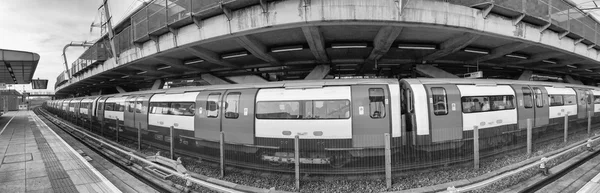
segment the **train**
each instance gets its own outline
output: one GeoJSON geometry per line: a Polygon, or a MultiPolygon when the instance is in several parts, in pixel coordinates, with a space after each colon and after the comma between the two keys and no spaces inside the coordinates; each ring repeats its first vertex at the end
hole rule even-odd
{"type": "Polygon", "coordinates": [[[406,150],[424,152],[451,151],[465,147],[473,138],[473,129],[478,129],[480,137],[489,139],[479,146],[483,148],[499,148],[522,136],[528,125],[528,119],[535,133],[547,132],[561,123],[566,115],[570,121],[583,121],[590,117],[595,122],[600,121],[600,88],[590,86],[550,82],[485,79],[456,79],[410,78],[406,79],[338,79],[287,81],[252,84],[215,85],[195,87],[183,87],[63,99],[47,101],[43,106],[51,112],[69,117],[78,122],[92,124],[91,130],[100,129],[107,133],[117,132],[122,136],[140,136],[144,141],[166,144],[171,143],[171,127],[173,131],[175,147],[182,150],[204,154],[218,154],[219,143],[222,135],[225,143],[236,145],[226,150],[245,157],[254,157],[258,160],[275,165],[294,163],[294,138],[299,136],[300,163],[340,168],[354,160],[384,156],[385,141],[384,136],[388,135],[394,154],[406,154],[406,150]]]}

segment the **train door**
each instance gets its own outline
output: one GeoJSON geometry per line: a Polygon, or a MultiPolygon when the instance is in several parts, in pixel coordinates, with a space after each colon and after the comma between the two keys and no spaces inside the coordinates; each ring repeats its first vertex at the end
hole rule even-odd
{"type": "Polygon", "coordinates": [[[530,87],[526,85],[511,85],[511,86],[515,92],[516,96],[517,103],[518,125],[518,129],[527,129],[527,119],[532,119],[532,126],[535,125],[534,121],[535,113],[533,95],[533,93],[530,87]]]}
{"type": "Polygon", "coordinates": [[[586,92],[587,96],[587,111],[589,115],[587,115],[593,117],[594,115],[594,108],[595,110],[594,103],[594,95],[592,91],[591,90],[587,90],[586,92]]]}
{"type": "Polygon", "coordinates": [[[136,100],[137,96],[130,96],[126,98],[125,103],[126,109],[125,107],[124,114],[124,126],[127,128],[138,128],[135,121],[135,116],[136,100]]]}
{"type": "Polygon", "coordinates": [[[222,123],[222,130],[225,134],[225,140],[230,143],[249,144],[254,144],[254,107],[255,99],[258,89],[245,89],[241,90],[226,90],[223,100],[222,123]]]}
{"type": "Polygon", "coordinates": [[[225,91],[221,90],[222,91],[206,91],[200,92],[196,99],[197,111],[194,121],[195,121],[195,138],[205,139],[211,141],[219,141],[221,129],[221,118],[222,116],[220,112],[223,110],[222,105],[222,99],[225,91]]]}
{"type": "Polygon", "coordinates": [[[541,86],[531,86],[532,89],[534,97],[535,121],[534,126],[537,127],[545,126],[545,125],[549,124],[549,103],[548,94],[545,88],[541,86]]]}
{"type": "Polygon", "coordinates": [[[425,85],[428,98],[428,103],[430,122],[430,133],[432,142],[438,142],[461,139],[463,138],[462,113],[460,103],[461,100],[459,91],[456,85],[425,85]]]}
{"type": "Polygon", "coordinates": [[[582,119],[587,117],[588,112],[590,108],[590,104],[588,104],[588,97],[587,95],[589,91],[582,89],[573,89],[576,91],[577,99],[577,107],[578,119],[582,119]]]}
{"type": "Polygon", "coordinates": [[[96,109],[97,112],[96,113],[97,117],[96,115],[97,122],[98,120],[101,124],[104,120],[104,105],[107,99],[108,98],[102,97],[99,99],[98,100],[98,105],[96,109]]]}
{"type": "Polygon", "coordinates": [[[383,146],[384,144],[382,138],[385,133],[391,133],[390,112],[390,95],[387,85],[354,85],[351,87],[352,91],[352,102],[353,106],[352,121],[352,138],[354,147],[364,147],[383,146]]]}
{"type": "Polygon", "coordinates": [[[148,111],[149,101],[152,94],[146,94],[144,95],[138,96],[135,100],[135,104],[134,119],[135,123],[134,128],[140,128],[146,130],[148,129],[148,111]]]}

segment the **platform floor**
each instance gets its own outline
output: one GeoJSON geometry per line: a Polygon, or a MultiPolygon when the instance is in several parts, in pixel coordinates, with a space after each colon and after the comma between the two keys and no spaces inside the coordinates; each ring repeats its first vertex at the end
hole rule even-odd
{"type": "Polygon", "coordinates": [[[594,177],[588,182],[580,189],[576,192],[579,193],[596,193],[600,192],[600,167],[594,171],[597,173],[595,177],[594,177]]]}
{"type": "Polygon", "coordinates": [[[3,115],[0,120],[0,192],[54,192],[58,193],[81,192],[122,192],[93,167],[86,160],[45,124],[31,111],[13,111],[3,115]]]}

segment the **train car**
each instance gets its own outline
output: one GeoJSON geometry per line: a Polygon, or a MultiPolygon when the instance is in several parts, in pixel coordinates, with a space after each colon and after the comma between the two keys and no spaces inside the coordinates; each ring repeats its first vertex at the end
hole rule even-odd
{"type": "MultiPolygon", "coordinates": [[[[536,133],[543,133],[560,127],[566,114],[571,122],[583,122],[590,116],[597,123],[600,119],[600,102],[600,90],[596,87],[558,83],[508,80],[444,79],[360,79],[276,82],[256,85],[246,84],[175,88],[164,90],[135,92],[80,99],[78,113],[104,125],[99,129],[108,129],[114,132],[117,125],[121,125],[122,136],[137,137],[139,131],[144,141],[149,143],[170,144],[172,127],[177,149],[213,156],[218,155],[219,141],[223,133],[227,151],[237,153],[244,157],[251,157],[277,165],[293,162],[294,136],[300,137],[301,163],[322,165],[327,164],[335,168],[341,167],[353,160],[383,156],[384,134],[390,134],[395,155],[413,154],[417,152],[450,152],[467,149],[473,138],[473,129],[477,128],[482,139],[481,149],[495,149],[511,144],[515,139],[522,137],[529,120],[536,133]]],[[[76,99],[54,100],[56,113],[72,111],[69,105],[75,105],[76,99]]]]}

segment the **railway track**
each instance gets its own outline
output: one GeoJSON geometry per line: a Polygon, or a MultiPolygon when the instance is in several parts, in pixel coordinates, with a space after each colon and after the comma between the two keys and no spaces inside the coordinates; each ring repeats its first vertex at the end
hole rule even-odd
{"type": "MultiPolygon", "coordinates": [[[[70,122],[62,122],[62,120],[57,120],[57,118],[47,118],[52,115],[39,108],[35,108],[34,112],[39,115],[42,120],[46,123],[51,123],[51,127],[55,127],[60,129],[64,131],[75,139],[79,141],[87,147],[102,157],[109,161],[109,162],[125,171],[137,179],[143,182],[149,186],[160,192],[167,192],[182,191],[175,188],[170,180],[165,180],[157,178],[146,172],[142,170],[137,171],[133,171],[133,170],[122,161],[127,159],[120,157],[116,157],[118,153],[112,152],[105,152],[107,148],[99,148],[98,144],[94,144],[89,140],[85,140],[85,138],[77,135],[65,127],[69,127],[74,128],[70,122]],[[68,126],[65,124],[71,124],[68,126]]],[[[221,190],[217,189],[216,190],[211,188],[202,189],[201,192],[211,191],[222,192],[240,192],[224,187],[223,186],[221,190]]],[[[214,187],[219,185],[213,184],[214,187]]]]}
{"type": "MultiPolygon", "coordinates": [[[[385,172],[385,166],[382,164],[384,160],[380,160],[381,164],[374,165],[380,162],[368,162],[373,164],[369,166],[359,166],[339,168],[320,167],[310,168],[311,167],[302,168],[302,173],[314,175],[357,175],[381,173],[385,172]]],[[[440,167],[449,165],[464,164],[469,164],[473,161],[473,156],[466,156],[460,159],[443,160],[426,163],[396,163],[392,168],[392,172],[412,171],[417,170],[428,169],[434,167],[440,167]]],[[[226,165],[244,169],[255,170],[263,172],[271,172],[292,173],[294,172],[293,168],[285,165],[281,166],[272,166],[266,163],[254,163],[231,160],[226,160],[226,165]]],[[[217,164],[221,161],[219,157],[208,156],[197,153],[179,149],[176,149],[174,154],[194,160],[200,159],[217,164]]],[[[525,147],[525,143],[521,145],[514,145],[497,151],[482,153],[479,158],[482,159],[499,155],[514,151],[521,150],[525,147]]],[[[556,135],[547,136],[536,141],[536,145],[542,144],[561,139],[563,137],[561,133],[556,133],[556,135]]],[[[159,143],[144,141],[141,144],[152,147],[165,152],[169,152],[170,147],[159,143]]],[[[128,143],[137,144],[137,138],[125,135],[120,135],[119,138],[122,143],[124,138],[128,143]]],[[[579,132],[583,132],[585,130],[580,129],[575,132],[569,134],[572,135],[579,132]]],[[[82,128],[79,126],[67,121],[68,123],[81,129],[82,128]]],[[[104,136],[105,138],[110,137],[114,138],[116,136],[104,136]]],[[[86,132],[90,132],[83,128],[82,130],[86,132]]],[[[413,160],[419,160],[416,156],[413,160]]]]}

